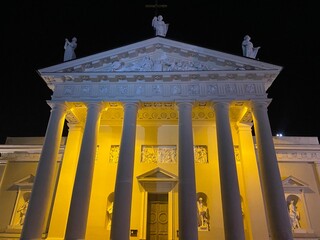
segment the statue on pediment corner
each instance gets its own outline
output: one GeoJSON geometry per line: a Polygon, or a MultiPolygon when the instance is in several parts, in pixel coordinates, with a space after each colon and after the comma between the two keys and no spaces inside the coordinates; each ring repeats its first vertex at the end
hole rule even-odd
{"type": "Polygon", "coordinates": [[[65,41],[64,50],[65,48],[64,57],[64,61],[67,61],[72,60],[76,58],[75,49],[77,46],[77,38],[75,37],[73,37],[71,43],[66,37],[65,41]]]}
{"type": "Polygon", "coordinates": [[[255,59],[258,52],[260,48],[261,47],[254,47],[252,42],[251,41],[250,42],[251,38],[249,35],[245,35],[245,36],[242,42],[242,48],[243,56],[255,59]]]}

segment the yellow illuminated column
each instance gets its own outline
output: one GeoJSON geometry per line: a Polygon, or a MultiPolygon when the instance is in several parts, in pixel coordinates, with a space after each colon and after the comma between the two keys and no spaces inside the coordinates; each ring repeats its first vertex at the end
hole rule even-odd
{"type": "Polygon", "coordinates": [[[267,102],[263,101],[252,101],[251,105],[253,116],[255,133],[256,137],[261,179],[266,206],[269,225],[272,239],[284,239],[289,240],[293,239],[290,222],[285,199],[282,183],[275,151],[271,129],[267,112],[267,102]]]}
{"type": "Polygon", "coordinates": [[[68,135],[63,156],[63,158],[59,172],[59,180],[56,189],[55,193],[54,202],[50,219],[50,226],[47,237],[49,239],[63,239],[65,233],[67,222],[70,205],[72,194],[73,187],[79,156],[84,128],[83,123],[68,123],[68,135]]]}
{"type": "Polygon", "coordinates": [[[114,196],[113,214],[112,218],[111,229],[111,239],[116,240],[129,240],[131,210],[132,192],[134,161],[135,151],[136,129],[137,114],[138,108],[138,103],[129,103],[124,103],[124,117],[122,135],[121,139],[119,157],[118,164],[115,187],[114,196]]]}
{"type": "Polygon", "coordinates": [[[229,119],[229,102],[217,102],[212,104],[215,112],[216,120],[217,141],[218,149],[218,153],[220,177],[221,191],[223,212],[225,239],[228,240],[245,240],[244,232],[244,228],[242,215],[240,194],[236,167],[234,149],[230,124],[229,119]]]}
{"type": "Polygon", "coordinates": [[[244,203],[243,208],[244,214],[244,223],[248,226],[245,225],[246,239],[264,239],[268,239],[269,234],[267,226],[267,221],[264,209],[263,195],[262,194],[261,185],[259,179],[259,172],[257,164],[254,142],[252,136],[252,123],[244,124],[238,123],[237,126],[239,143],[239,147],[241,156],[240,158],[244,185],[242,189],[243,193],[243,197],[244,203]]]}
{"type": "Polygon", "coordinates": [[[87,117],[81,147],[75,179],[72,196],[67,225],[65,239],[85,239],[86,228],[88,213],[91,192],[93,172],[94,170],[94,164],[96,153],[98,132],[99,130],[101,112],[103,105],[102,103],[87,103],[87,117]]]}
{"type": "Polygon", "coordinates": [[[42,239],[42,235],[46,221],[47,214],[50,206],[53,192],[54,180],[54,173],[56,169],[57,160],[59,151],[62,133],[65,119],[66,109],[67,109],[64,103],[52,103],[52,108],[50,117],[47,128],[44,142],[38,166],[35,181],[33,187],[30,201],[21,235],[21,240],[42,239]]]}
{"type": "Polygon", "coordinates": [[[179,111],[179,198],[179,238],[185,240],[194,240],[198,239],[198,234],[196,194],[195,172],[194,159],[193,142],[192,119],[192,103],[186,102],[177,103],[179,111]]]}

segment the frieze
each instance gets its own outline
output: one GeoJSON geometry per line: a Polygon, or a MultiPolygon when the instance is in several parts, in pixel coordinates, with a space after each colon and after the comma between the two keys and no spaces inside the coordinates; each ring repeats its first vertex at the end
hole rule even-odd
{"type": "Polygon", "coordinates": [[[170,101],[192,97],[193,99],[198,100],[205,98],[225,98],[227,94],[229,98],[238,98],[249,99],[256,96],[265,97],[266,95],[264,90],[263,83],[246,83],[234,81],[232,82],[218,82],[214,83],[206,82],[188,82],[166,83],[162,82],[156,83],[152,82],[148,83],[119,83],[97,84],[86,84],[82,83],[76,84],[65,84],[57,85],[53,95],[53,100],[58,100],[60,99],[69,100],[73,98],[78,98],[78,100],[83,101],[82,97],[86,100],[99,98],[103,101],[111,101],[116,95],[120,102],[130,99],[134,99],[142,101],[149,101],[152,99],[159,101],[159,97],[163,98],[163,100],[170,101]]]}
{"type": "Polygon", "coordinates": [[[217,71],[217,73],[213,73],[209,71],[202,71],[198,72],[192,71],[176,72],[178,71],[166,72],[156,73],[152,71],[145,71],[143,75],[138,72],[90,72],[90,74],[80,73],[75,72],[68,75],[60,73],[55,73],[51,75],[46,75],[42,76],[52,90],[55,84],[72,82],[76,83],[79,82],[93,82],[97,83],[104,82],[108,83],[115,82],[134,82],[143,81],[141,82],[160,81],[168,82],[177,81],[209,81],[214,80],[225,81],[229,80],[236,81],[260,81],[267,85],[275,79],[276,75],[267,74],[264,70],[263,73],[254,72],[250,73],[244,71],[243,73],[239,72],[235,73],[234,71],[217,71]]]}
{"type": "MultiPolygon", "coordinates": [[[[141,158],[140,162],[143,163],[169,163],[167,164],[177,163],[177,145],[141,145],[141,158]]],[[[206,145],[194,145],[194,158],[195,163],[208,163],[208,150],[206,145]]],[[[119,145],[110,145],[109,162],[111,163],[118,163],[120,147],[119,145]]]]}
{"type": "MultiPolygon", "coordinates": [[[[0,160],[9,161],[17,161],[22,162],[27,161],[31,161],[35,162],[39,161],[41,154],[42,153],[28,153],[24,152],[18,153],[20,152],[16,152],[14,153],[2,153],[0,157],[0,160]]],[[[58,161],[61,161],[63,156],[60,152],[58,155],[58,161]]]]}
{"type": "Polygon", "coordinates": [[[314,162],[315,161],[319,161],[320,157],[320,152],[299,151],[276,151],[277,159],[280,161],[310,161],[314,162]]]}

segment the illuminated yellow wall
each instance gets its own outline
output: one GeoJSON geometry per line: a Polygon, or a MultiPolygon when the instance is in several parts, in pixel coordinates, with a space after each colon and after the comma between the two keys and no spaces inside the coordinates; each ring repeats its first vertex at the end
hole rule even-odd
{"type": "Polygon", "coordinates": [[[26,177],[27,173],[35,175],[36,169],[38,164],[34,162],[25,162],[21,161],[19,162],[10,162],[8,163],[4,172],[4,177],[1,185],[0,192],[0,231],[5,231],[9,225],[12,215],[12,211],[14,207],[18,192],[17,186],[16,188],[14,184],[22,178],[26,177]]]}
{"type": "MultiPolygon", "coordinates": [[[[107,208],[110,203],[108,198],[114,191],[117,163],[111,162],[109,157],[111,146],[120,144],[122,130],[122,126],[113,126],[101,125],[99,133],[98,142],[90,204],[86,237],[87,240],[108,239],[110,232],[108,225],[108,220],[107,208]]],[[[208,196],[207,202],[210,214],[210,231],[199,231],[199,239],[207,240],[224,238],[222,207],[220,192],[220,185],[215,124],[205,124],[196,122],[193,126],[194,145],[205,145],[208,149],[208,163],[195,163],[196,191],[203,192],[208,196]]],[[[171,125],[161,124],[138,125],[136,135],[135,161],[133,185],[131,229],[138,229],[138,238],[146,235],[146,209],[146,194],[136,177],[159,167],[166,171],[178,176],[178,163],[141,163],[141,145],[178,145],[178,128],[176,124],[171,125]]],[[[60,181],[58,185],[55,203],[51,220],[49,234],[49,239],[63,239],[70,201],[76,166],[75,160],[79,154],[82,132],[81,128],[75,128],[70,131],[60,176],[60,181]]],[[[233,128],[234,141],[239,147],[245,146],[241,154],[241,159],[246,159],[246,163],[242,167],[242,162],[237,162],[240,187],[246,211],[248,209],[247,204],[258,200],[253,194],[261,191],[256,185],[254,190],[248,190],[243,186],[249,181],[256,182],[257,168],[252,166],[255,158],[251,132],[243,130],[241,134],[233,128]],[[248,176],[243,173],[243,167],[250,168],[252,174],[248,176]],[[247,199],[247,191],[251,191],[247,199]]],[[[175,239],[178,228],[178,186],[175,186],[170,196],[169,210],[172,214],[170,221],[171,225],[169,229],[170,239],[175,239]]],[[[248,239],[253,239],[250,232],[250,215],[246,213],[248,233],[248,239]]]]}
{"type": "MultiPolygon", "coordinates": [[[[251,125],[239,124],[232,124],[232,132],[239,185],[241,197],[246,240],[265,239],[269,237],[261,187],[259,178],[257,161],[251,129],[251,125]]],[[[98,138],[94,172],[87,227],[86,240],[100,240],[109,239],[110,231],[107,209],[112,201],[116,177],[117,163],[110,161],[111,148],[120,144],[122,129],[122,124],[110,126],[106,125],[101,125],[98,138]]],[[[131,229],[138,229],[138,237],[131,237],[131,240],[142,239],[146,236],[147,204],[147,192],[139,182],[137,177],[158,168],[178,177],[178,156],[176,163],[141,163],[141,149],[143,145],[172,145],[178,147],[178,124],[159,123],[147,124],[138,123],[136,134],[136,146],[135,150],[131,224],[131,229]]],[[[208,154],[208,163],[195,163],[196,185],[196,191],[204,193],[208,196],[207,202],[210,216],[210,231],[199,231],[199,240],[224,239],[223,215],[220,189],[219,166],[215,124],[208,122],[193,122],[193,129],[194,145],[202,145],[207,146],[208,154]]],[[[68,138],[61,165],[60,169],[50,221],[48,225],[48,239],[55,240],[64,239],[71,197],[83,132],[83,127],[70,125],[68,138]]],[[[311,222],[318,222],[320,211],[318,207],[319,194],[310,194],[318,192],[317,165],[299,162],[279,162],[282,179],[292,175],[306,183],[311,192],[302,196],[298,207],[303,209],[301,224],[308,227],[310,231],[320,232],[319,226],[314,223],[311,227],[311,222]]],[[[5,232],[10,221],[16,198],[18,192],[6,190],[16,181],[31,173],[35,174],[38,161],[22,162],[9,161],[3,173],[3,179],[0,194],[0,231],[5,232]]],[[[178,208],[178,183],[168,195],[168,211],[170,224],[168,227],[169,239],[177,239],[177,233],[179,229],[178,208]]],[[[0,232],[0,239],[4,236],[9,236],[0,232]]]]}

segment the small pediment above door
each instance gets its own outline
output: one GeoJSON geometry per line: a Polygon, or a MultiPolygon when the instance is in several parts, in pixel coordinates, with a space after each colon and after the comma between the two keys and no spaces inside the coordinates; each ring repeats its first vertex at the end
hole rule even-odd
{"type": "Polygon", "coordinates": [[[298,179],[292,176],[290,176],[282,180],[283,187],[285,192],[313,192],[309,185],[298,179]]]}
{"type": "Polygon", "coordinates": [[[22,178],[15,182],[10,186],[8,190],[26,189],[31,189],[33,185],[35,177],[34,175],[30,174],[31,175],[27,175],[27,176],[22,178]]]}
{"type": "Polygon", "coordinates": [[[175,186],[178,181],[178,177],[175,175],[171,173],[160,168],[156,168],[139,176],[137,176],[137,179],[146,192],[157,192],[159,193],[162,192],[170,192],[175,186]]]}

